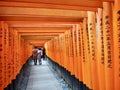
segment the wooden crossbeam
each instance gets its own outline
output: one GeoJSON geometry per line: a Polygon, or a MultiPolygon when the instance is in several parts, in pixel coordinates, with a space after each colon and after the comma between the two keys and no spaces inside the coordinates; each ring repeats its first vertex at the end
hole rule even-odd
{"type": "Polygon", "coordinates": [[[25,35],[44,35],[44,36],[48,35],[52,36],[50,35],[58,35],[63,33],[57,32],[53,32],[55,33],[51,32],[53,33],[47,32],[48,33],[42,32],[40,33],[36,32],[38,33],[34,32],[20,32],[22,33],[18,33],[22,35],[22,36],[25,35]]]}
{"type": "Polygon", "coordinates": [[[12,0],[9,2],[5,0],[4,1],[0,1],[0,6],[7,6],[11,7],[9,6],[20,7],[27,7],[42,8],[47,8],[56,9],[60,9],[75,10],[85,10],[94,11],[98,10],[95,8],[102,7],[102,1],[98,0],[98,1],[94,0],[90,1],[92,0],[66,0],[68,1],[60,0],[53,0],[55,1],[51,0],[46,0],[48,1],[44,0],[45,1],[41,0],[43,1],[39,0],[28,0],[30,1],[23,0],[23,1],[21,0],[21,2],[18,2],[18,0],[12,0]]]}

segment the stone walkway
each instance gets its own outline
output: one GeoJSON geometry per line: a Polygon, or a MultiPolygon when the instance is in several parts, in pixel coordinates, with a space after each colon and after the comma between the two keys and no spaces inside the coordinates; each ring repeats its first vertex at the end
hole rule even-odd
{"type": "Polygon", "coordinates": [[[37,62],[37,65],[34,65],[33,61],[31,64],[32,66],[31,65],[31,70],[27,86],[26,90],[70,90],[68,88],[64,89],[63,86],[62,84],[61,86],[61,81],[57,80],[57,79],[54,74],[52,70],[50,69],[48,64],[47,61],[42,60],[42,65],[39,65],[37,62]]]}

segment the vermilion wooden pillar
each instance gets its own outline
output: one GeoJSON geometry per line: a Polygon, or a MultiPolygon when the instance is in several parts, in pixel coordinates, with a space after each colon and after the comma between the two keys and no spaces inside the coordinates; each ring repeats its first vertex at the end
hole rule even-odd
{"type": "Polygon", "coordinates": [[[4,35],[3,22],[0,22],[0,90],[3,90],[5,84],[4,81],[4,76],[5,78],[4,73],[4,35]]]}
{"type": "Polygon", "coordinates": [[[13,46],[12,48],[13,44],[13,29],[11,28],[9,28],[9,54],[10,52],[9,57],[9,66],[10,70],[9,73],[10,77],[9,75],[10,80],[10,84],[13,79],[13,46]]]}
{"type": "Polygon", "coordinates": [[[5,48],[4,46],[5,51],[4,55],[4,59],[6,63],[6,67],[5,65],[6,69],[6,79],[5,77],[6,81],[5,79],[6,83],[6,88],[7,86],[10,82],[9,73],[10,70],[9,65],[10,62],[9,57],[9,52],[8,54],[9,50],[9,34],[8,25],[5,23],[4,22],[5,27],[4,25],[5,33],[4,31],[5,35],[4,33],[5,37],[4,40],[5,48]]]}
{"type": "Polygon", "coordinates": [[[77,26],[77,32],[76,30],[77,36],[76,40],[77,38],[77,46],[78,60],[78,68],[77,66],[78,70],[78,77],[79,81],[83,82],[82,71],[82,61],[81,48],[81,33],[80,33],[82,26],[81,28],[82,23],[79,23],[81,24],[77,26]]]}
{"type": "Polygon", "coordinates": [[[69,53],[69,49],[68,36],[68,31],[66,31],[65,34],[65,45],[66,53],[65,51],[66,61],[66,68],[69,72],[69,55],[68,57],[69,53]]]}
{"type": "Polygon", "coordinates": [[[120,0],[115,0],[114,6],[113,17],[113,31],[114,37],[113,35],[114,45],[114,83],[115,87],[114,85],[114,90],[120,90],[120,84],[119,86],[120,80],[120,0]]]}
{"type": "Polygon", "coordinates": [[[85,53],[85,47],[84,36],[83,32],[84,28],[83,26],[84,22],[80,27],[80,31],[81,43],[81,53],[82,67],[82,75],[83,77],[82,78],[83,84],[86,84],[86,75],[85,72],[86,74],[85,65],[85,60],[86,62],[85,53]]]}
{"type": "MultiPolygon", "coordinates": [[[[83,59],[84,73],[85,76],[82,77],[85,77],[85,82],[84,83],[91,89],[93,89],[93,85],[91,71],[91,65],[90,52],[90,41],[89,37],[90,35],[88,31],[88,22],[87,24],[88,19],[86,18],[84,18],[83,23],[83,27],[82,25],[83,29],[83,40],[84,44],[83,47],[84,45],[84,50],[83,50],[85,54],[85,56],[84,54],[85,59],[83,59]]],[[[82,46],[82,45],[81,44],[81,46],[82,46]]]]}
{"type": "Polygon", "coordinates": [[[16,76],[19,72],[20,68],[19,63],[20,63],[19,58],[19,54],[18,49],[19,51],[18,44],[18,40],[19,42],[18,38],[18,34],[16,30],[14,28],[13,33],[14,38],[13,36],[14,41],[13,46],[13,50],[14,56],[13,54],[14,58],[14,80],[16,76]]]}
{"type": "Polygon", "coordinates": [[[96,44],[96,27],[95,16],[95,12],[90,12],[89,10],[88,15],[88,28],[89,36],[90,50],[90,59],[89,59],[91,63],[91,72],[92,78],[93,90],[99,90],[98,76],[97,67],[97,57],[96,59],[97,55],[96,50],[97,49],[96,44]]]}
{"type": "Polygon", "coordinates": [[[69,56],[70,60],[69,58],[70,62],[71,74],[72,75],[74,75],[74,57],[73,44],[73,33],[71,29],[69,32],[70,37],[69,40],[70,44],[69,42],[70,46],[70,58],[69,56]]]}
{"type": "Polygon", "coordinates": [[[107,2],[104,2],[103,5],[103,29],[104,43],[104,48],[105,56],[104,54],[105,58],[105,80],[106,90],[114,90],[114,72],[113,74],[114,70],[114,66],[113,62],[114,64],[113,55],[113,30],[112,15],[112,4],[107,2]]]}
{"type": "Polygon", "coordinates": [[[105,57],[104,56],[105,52],[104,47],[104,43],[103,28],[103,19],[102,14],[103,16],[103,10],[100,8],[99,7],[97,14],[97,38],[96,36],[97,40],[97,60],[98,66],[97,64],[98,70],[98,77],[99,81],[98,79],[99,83],[99,90],[106,90],[105,85],[106,87],[105,82],[105,57]]]}
{"type": "Polygon", "coordinates": [[[73,41],[72,44],[73,42],[73,49],[72,53],[73,51],[74,63],[73,61],[74,65],[74,74],[77,79],[78,77],[78,59],[77,46],[77,34],[76,30],[77,32],[76,28],[77,30],[76,25],[74,25],[73,28],[72,32],[73,34],[73,39],[72,37],[73,41]]]}
{"type": "Polygon", "coordinates": [[[2,22],[3,36],[3,51],[4,49],[3,56],[3,66],[4,78],[3,76],[4,82],[4,88],[7,87],[8,83],[9,83],[8,72],[9,71],[8,66],[8,59],[7,61],[8,57],[8,27],[6,23],[2,22]]]}

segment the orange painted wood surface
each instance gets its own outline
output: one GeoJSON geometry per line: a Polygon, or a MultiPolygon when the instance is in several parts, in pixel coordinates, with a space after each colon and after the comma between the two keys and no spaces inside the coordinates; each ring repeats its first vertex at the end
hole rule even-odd
{"type": "Polygon", "coordinates": [[[114,85],[114,90],[119,90],[120,88],[120,84],[119,86],[120,80],[120,48],[119,50],[120,44],[120,5],[119,7],[120,3],[120,0],[115,0],[113,12],[113,33],[114,47],[114,83],[115,87],[114,85]]]}
{"type": "Polygon", "coordinates": [[[114,90],[114,72],[113,74],[114,70],[114,61],[113,56],[114,58],[113,53],[113,26],[112,19],[113,21],[112,16],[112,4],[107,2],[106,2],[104,3],[103,4],[103,8],[104,6],[103,13],[103,32],[104,40],[104,44],[105,56],[104,54],[105,58],[105,80],[106,90],[114,90]]]}
{"type": "Polygon", "coordinates": [[[106,90],[105,85],[106,87],[105,82],[105,57],[104,56],[105,52],[104,47],[104,43],[103,28],[103,15],[102,17],[103,13],[103,10],[100,8],[99,7],[97,14],[96,18],[97,16],[97,30],[96,28],[97,34],[97,38],[96,36],[97,40],[97,60],[98,66],[97,64],[98,70],[98,76],[99,86],[99,90],[106,90]]]}
{"type": "Polygon", "coordinates": [[[92,82],[93,86],[93,90],[99,90],[98,76],[97,67],[97,61],[96,54],[97,56],[96,49],[97,49],[96,44],[96,29],[95,16],[95,12],[88,12],[88,28],[89,36],[90,50],[90,56],[91,68],[92,82]]]}

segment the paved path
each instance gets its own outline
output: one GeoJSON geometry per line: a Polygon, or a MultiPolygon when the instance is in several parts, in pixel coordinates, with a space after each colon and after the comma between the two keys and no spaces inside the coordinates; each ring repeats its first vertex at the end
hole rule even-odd
{"type": "MultiPolygon", "coordinates": [[[[59,81],[58,81],[53,73],[49,68],[47,62],[48,61],[42,61],[42,65],[36,64],[38,65],[34,65],[33,61],[31,64],[32,66],[31,65],[31,70],[27,86],[26,90],[64,90],[61,85],[59,81]]],[[[67,90],[69,89],[64,89],[67,90]]]]}

